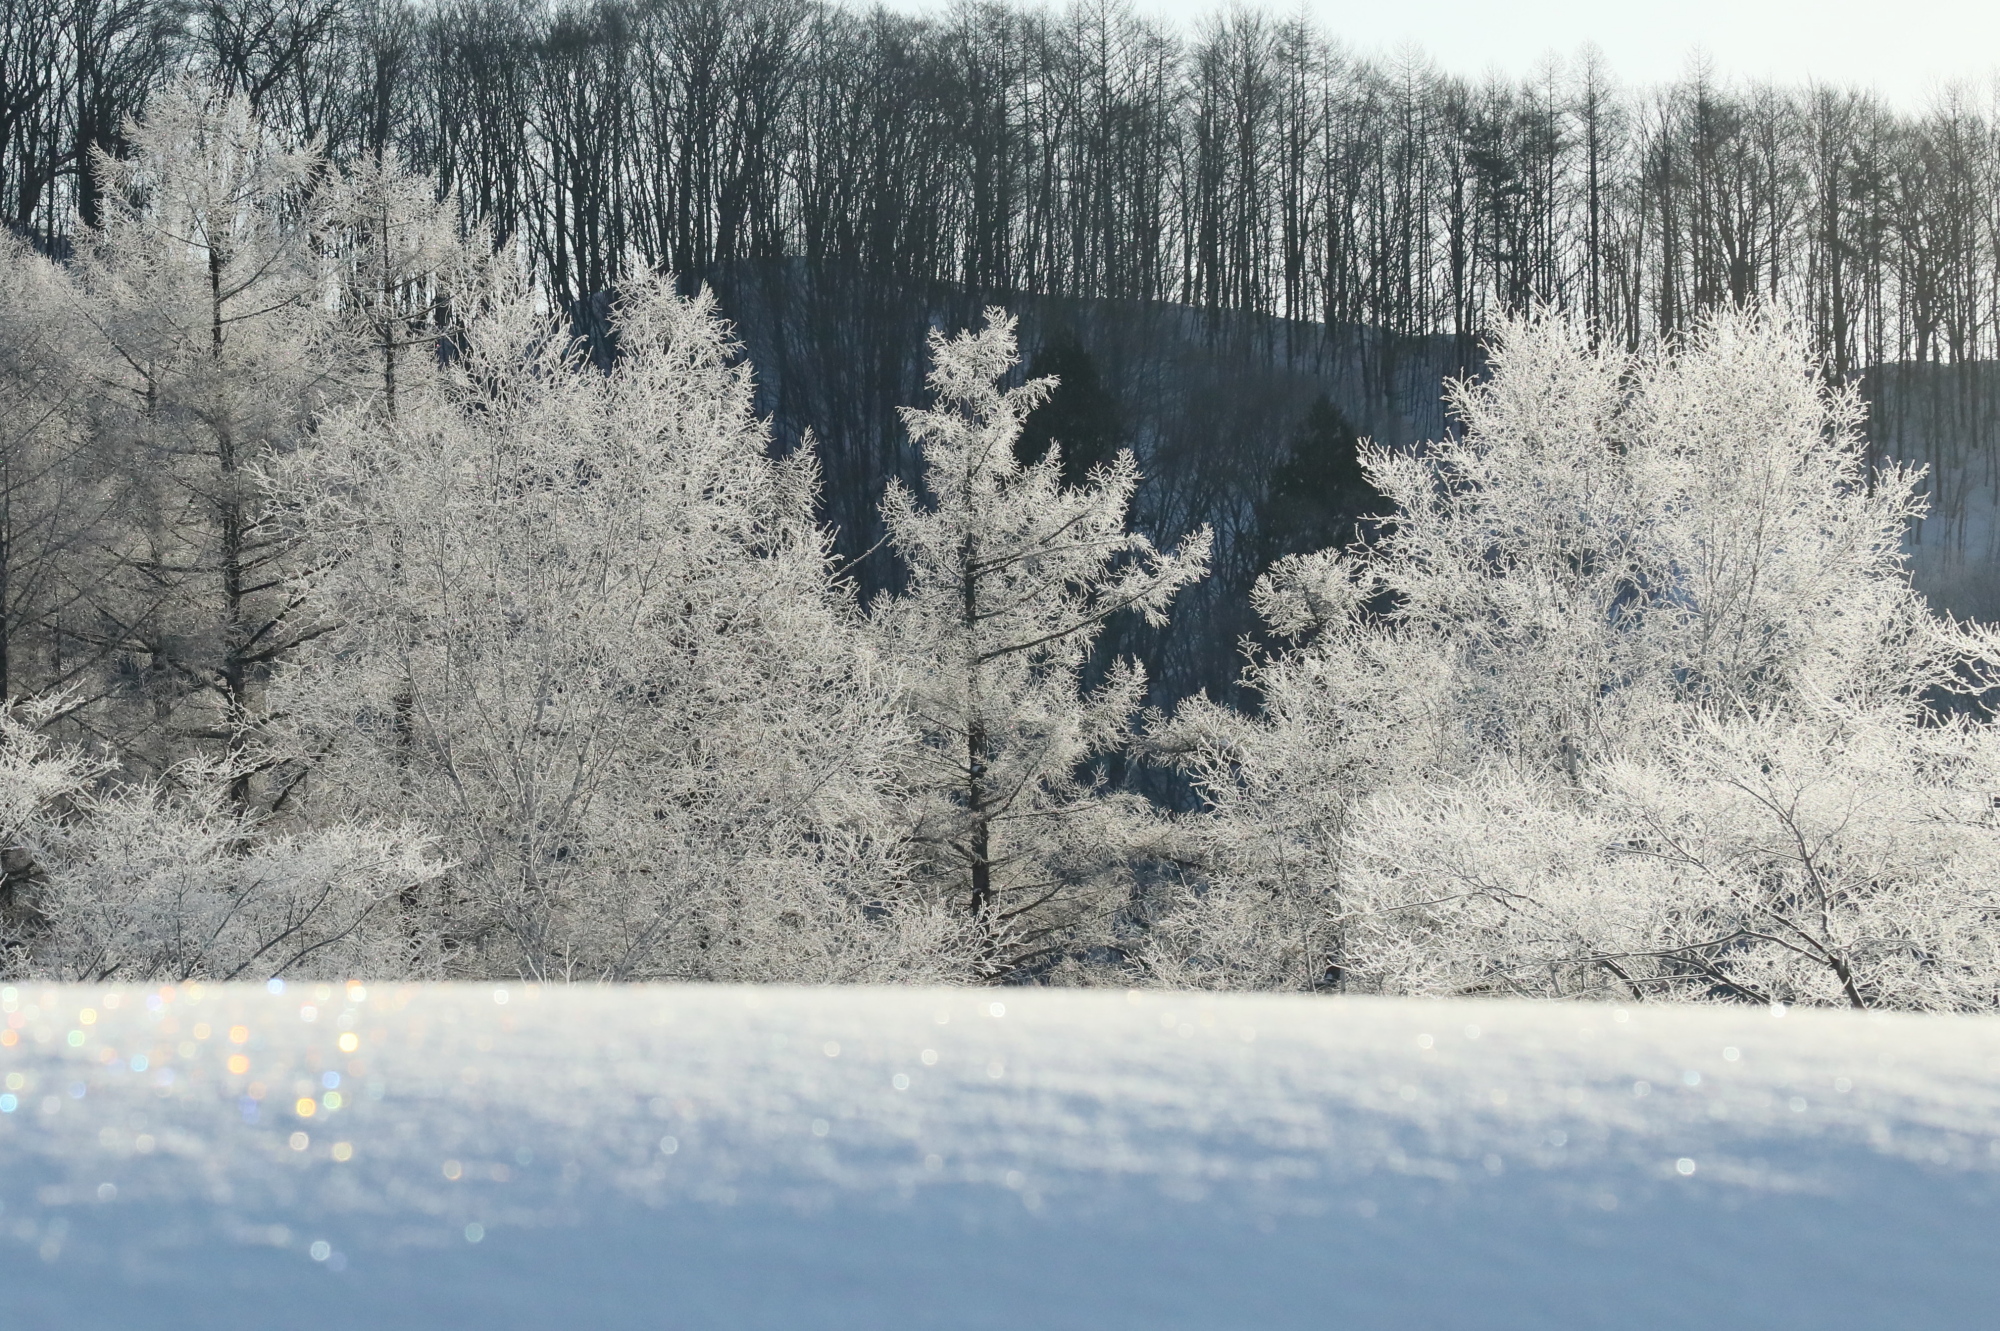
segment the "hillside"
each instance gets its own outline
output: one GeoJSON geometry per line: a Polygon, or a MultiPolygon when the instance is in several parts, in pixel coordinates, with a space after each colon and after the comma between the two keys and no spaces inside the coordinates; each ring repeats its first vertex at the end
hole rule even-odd
{"type": "MultiPolygon", "coordinates": [[[[842,265],[775,261],[729,265],[706,275],[741,339],[779,448],[788,451],[812,434],[824,469],[826,517],[864,595],[895,585],[896,571],[883,550],[877,505],[888,478],[917,482],[917,461],[896,409],[924,401],[925,335],[974,326],[984,305],[998,302],[1018,315],[1025,372],[1087,377],[1079,404],[1074,383],[1059,398],[1057,439],[1092,459],[1131,446],[1148,478],[1135,501],[1134,523],[1158,542],[1206,523],[1217,531],[1216,567],[1208,581],[1183,595],[1168,630],[1117,624],[1106,647],[1145,660],[1162,706],[1206,689],[1212,696],[1238,698],[1239,641],[1260,630],[1245,593],[1274,556],[1352,539],[1355,518],[1374,509],[1350,491],[1330,492],[1357,434],[1402,447],[1439,437],[1449,428],[1439,386],[1464,369],[1456,339],[1441,336],[1393,339],[1365,326],[1343,328],[1163,303],[971,292],[954,286],[904,284],[842,265]],[[1304,506],[1271,502],[1289,466],[1312,493],[1304,506]],[[1333,433],[1313,431],[1315,403],[1335,409],[1333,433]]],[[[1878,366],[1860,376],[1876,455],[1928,469],[1932,516],[1911,532],[1908,548],[1917,585],[1940,611],[1985,618],[2000,616],[2000,527],[2000,378],[1989,363],[1878,366]]],[[[581,326],[607,356],[603,297],[588,304],[581,326]]]]}

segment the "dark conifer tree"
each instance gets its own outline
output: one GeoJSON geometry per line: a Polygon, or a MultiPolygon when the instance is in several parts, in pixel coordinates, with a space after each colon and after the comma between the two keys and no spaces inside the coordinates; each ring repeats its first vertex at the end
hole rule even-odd
{"type": "Polygon", "coordinates": [[[1358,458],[1358,431],[1328,396],[1321,394],[1312,401],[1295,431],[1259,508],[1257,528],[1263,548],[1261,562],[1266,565],[1280,557],[1342,545],[1369,533],[1371,517],[1385,512],[1385,500],[1366,477],[1358,458]]]}
{"type": "Polygon", "coordinates": [[[1045,344],[1031,359],[1029,378],[1052,376],[1059,380],[1055,390],[1026,419],[1015,445],[1016,458],[1025,466],[1043,458],[1052,442],[1060,444],[1062,483],[1073,487],[1081,484],[1093,468],[1110,462],[1127,442],[1118,396],[1105,384],[1094,359],[1074,333],[1063,333],[1045,344]]]}

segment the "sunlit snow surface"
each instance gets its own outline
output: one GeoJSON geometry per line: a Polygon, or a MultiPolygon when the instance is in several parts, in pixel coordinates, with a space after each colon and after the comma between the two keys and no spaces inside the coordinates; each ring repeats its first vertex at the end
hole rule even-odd
{"type": "Polygon", "coordinates": [[[2000,1304],[2000,1020],[1711,1009],[1061,992],[300,985],[165,990],[21,987],[0,992],[0,1072],[0,1327],[922,1328],[1993,1327],[2000,1304]]]}

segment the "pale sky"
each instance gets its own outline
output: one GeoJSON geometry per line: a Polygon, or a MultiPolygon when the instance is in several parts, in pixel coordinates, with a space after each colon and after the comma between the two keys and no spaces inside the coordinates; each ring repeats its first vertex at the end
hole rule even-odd
{"type": "MultiPolygon", "coordinates": [[[[2000,0],[1685,0],[1681,3],[1596,3],[1580,0],[1303,0],[1307,9],[1357,53],[1383,54],[1413,42],[1451,72],[1526,74],[1548,53],[1569,57],[1586,41],[1602,49],[1612,74],[1624,84],[1653,84],[1677,77],[1700,48],[1723,77],[1768,77],[1790,82],[1821,81],[1874,88],[1901,107],[1924,107],[1939,83],[1954,80],[1978,84],[1982,102],[2000,65],[2000,0]]],[[[1217,0],[1134,0],[1141,13],[1191,22],[1218,9],[1217,0]]],[[[942,7],[941,0],[894,0],[892,7],[909,12],[942,7]]],[[[1288,13],[1300,0],[1272,0],[1262,7],[1288,13]]]]}
{"type": "MultiPolygon", "coordinates": [[[[1902,4],[1857,0],[1684,0],[1680,3],[1593,3],[1589,0],[1420,0],[1403,4],[1339,0],[1308,0],[1308,9],[1357,51],[1384,51],[1412,41],[1452,72],[1474,75],[1496,68],[1511,74],[1526,73],[1548,52],[1570,56],[1586,41],[1597,43],[1614,75],[1624,83],[1660,83],[1683,73],[1696,49],[1705,50],[1717,72],[1726,77],[1770,77],[1798,83],[1811,79],[1875,88],[1901,105],[1922,106],[1938,82],[1955,79],[1987,84],[2000,62],[2000,4],[1992,0],[1906,0],[1902,4]]],[[[1144,12],[1177,17],[1198,15],[1208,8],[1204,0],[1138,0],[1144,12]]]]}

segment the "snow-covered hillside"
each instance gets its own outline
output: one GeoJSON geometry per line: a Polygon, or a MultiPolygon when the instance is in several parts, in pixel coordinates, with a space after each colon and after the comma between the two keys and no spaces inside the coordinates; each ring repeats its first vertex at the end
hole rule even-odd
{"type": "Polygon", "coordinates": [[[18,1328],[171,1327],[1167,1328],[1989,1326],[2000,1284],[2000,1020],[1756,1010],[1043,991],[307,985],[1,989],[0,1322],[18,1328]]]}

